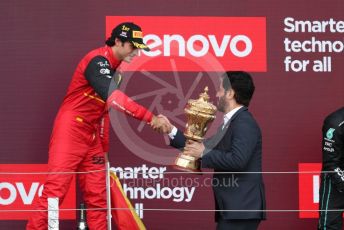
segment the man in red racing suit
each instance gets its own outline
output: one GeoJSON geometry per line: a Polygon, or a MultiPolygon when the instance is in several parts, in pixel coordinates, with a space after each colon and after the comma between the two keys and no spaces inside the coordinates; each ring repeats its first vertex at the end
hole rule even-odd
{"type": "MultiPolygon", "coordinates": [[[[58,198],[61,204],[69,188],[74,172],[91,172],[78,174],[78,178],[83,197],[89,209],[102,209],[87,211],[88,224],[90,229],[106,229],[106,210],[105,162],[104,157],[108,149],[108,135],[109,123],[108,108],[113,108],[125,112],[133,117],[151,124],[154,129],[158,129],[160,124],[158,118],[145,108],[132,100],[118,89],[122,75],[114,73],[122,60],[129,62],[137,53],[137,49],[150,50],[143,42],[141,28],[133,23],[122,23],[113,29],[111,36],[106,42],[106,46],[94,50],[89,53],[81,60],[76,69],[66,95],[55,120],[49,147],[49,155],[48,168],[51,173],[47,177],[42,194],[35,208],[41,210],[47,210],[47,198],[58,198]],[[115,87],[109,88],[111,81],[115,82],[115,87]]],[[[30,219],[27,225],[27,229],[47,229],[48,222],[47,217],[47,211],[36,211],[30,219]]]]}

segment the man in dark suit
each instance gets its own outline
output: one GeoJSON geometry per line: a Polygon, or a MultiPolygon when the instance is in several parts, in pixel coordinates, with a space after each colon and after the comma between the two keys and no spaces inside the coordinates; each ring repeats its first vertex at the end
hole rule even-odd
{"type": "MultiPolygon", "coordinates": [[[[246,230],[257,229],[261,220],[265,218],[265,196],[263,180],[261,172],[262,170],[262,138],[260,129],[257,123],[247,108],[254,92],[255,87],[251,77],[248,73],[240,71],[234,71],[225,73],[221,81],[220,87],[217,92],[218,102],[217,109],[225,114],[224,119],[224,123],[219,128],[216,134],[202,143],[191,141],[186,142],[183,133],[170,124],[166,125],[167,129],[163,131],[170,134],[171,142],[171,146],[178,148],[184,148],[184,153],[201,159],[201,167],[214,169],[213,186],[216,208],[215,216],[217,224],[217,230],[222,230],[226,229],[235,230],[246,230]],[[228,183],[228,181],[235,179],[236,183],[228,183]]],[[[165,116],[166,123],[169,123],[165,116]]]]}

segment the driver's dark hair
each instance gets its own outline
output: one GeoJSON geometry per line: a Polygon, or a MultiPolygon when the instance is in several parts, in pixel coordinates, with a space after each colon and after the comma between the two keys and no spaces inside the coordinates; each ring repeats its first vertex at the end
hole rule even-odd
{"type": "Polygon", "coordinates": [[[106,45],[111,47],[115,45],[115,41],[116,37],[118,39],[123,43],[127,40],[126,39],[122,37],[114,36],[112,36],[108,38],[105,42],[106,45]]]}

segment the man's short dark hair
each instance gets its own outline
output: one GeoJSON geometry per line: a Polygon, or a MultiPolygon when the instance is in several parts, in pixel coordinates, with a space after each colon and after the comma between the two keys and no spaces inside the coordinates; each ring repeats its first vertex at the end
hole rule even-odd
{"type": "Polygon", "coordinates": [[[249,73],[242,71],[229,71],[224,74],[222,83],[225,90],[226,91],[232,88],[235,92],[235,96],[234,97],[237,103],[246,106],[248,106],[253,95],[255,88],[252,78],[249,73]]]}

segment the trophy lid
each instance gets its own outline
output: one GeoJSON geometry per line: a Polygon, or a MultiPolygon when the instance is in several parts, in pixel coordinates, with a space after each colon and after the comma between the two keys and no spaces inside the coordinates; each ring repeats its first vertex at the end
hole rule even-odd
{"type": "Polygon", "coordinates": [[[208,94],[208,86],[206,86],[203,93],[200,94],[198,99],[196,100],[190,99],[188,102],[187,109],[190,110],[199,112],[211,115],[214,115],[216,112],[217,108],[213,104],[209,102],[209,98],[210,98],[208,94]]]}

